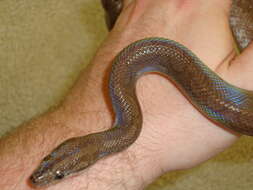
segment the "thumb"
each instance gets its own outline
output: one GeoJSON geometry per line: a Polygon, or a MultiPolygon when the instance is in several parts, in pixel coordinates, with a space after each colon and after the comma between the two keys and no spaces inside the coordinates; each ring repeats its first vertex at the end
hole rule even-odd
{"type": "Polygon", "coordinates": [[[217,72],[221,75],[223,79],[236,86],[242,88],[249,90],[253,90],[253,43],[252,43],[245,49],[244,49],[242,53],[232,58],[217,70],[217,72]]]}

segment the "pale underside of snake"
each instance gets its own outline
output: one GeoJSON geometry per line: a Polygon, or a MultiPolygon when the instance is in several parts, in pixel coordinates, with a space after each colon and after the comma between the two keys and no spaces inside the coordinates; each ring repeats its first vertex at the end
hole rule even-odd
{"type": "MultiPolygon", "coordinates": [[[[34,186],[42,186],[57,182],[69,175],[74,174],[86,168],[100,159],[113,153],[122,151],[134,143],[141,131],[142,125],[142,113],[135,92],[135,86],[137,79],[145,73],[156,72],[163,74],[173,81],[180,90],[201,113],[211,120],[225,127],[246,135],[253,135],[253,92],[238,88],[230,84],[223,80],[211,70],[197,57],[188,49],[182,45],[174,41],[161,38],[147,38],[131,44],[120,52],[114,60],[111,71],[109,85],[111,101],[113,105],[116,118],[113,127],[109,130],[84,136],[68,139],[53,150],[49,155],[44,158],[39,166],[34,172],[31,177],[31,181],[34,186]]],[[[234,35],[237,40],[239,49],[244,49],[253,40],[253,0],[233,0],[230,17],[230,24],[234,35]]],[[[122,9],[123,4],[122,0],[101,0],[107,14],[107,23],[109,30],[113,27],[116,20],[122,9]]]]}

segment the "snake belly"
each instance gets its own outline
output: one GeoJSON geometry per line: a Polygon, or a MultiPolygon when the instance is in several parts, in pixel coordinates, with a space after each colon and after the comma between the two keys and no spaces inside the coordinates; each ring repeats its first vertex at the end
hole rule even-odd
{"type": "MultiPolygon", "coordinates": [[[[144,73],[155,72],[160,73],[169,78],[197,109],[201,113],[211,120],[225,127],[246,135],[253,135],[253,93],[251,92],[234,86],[221,79],[218,75],[211,70],[192,52],[181,44],[171,40],[160,38],[147,38],[131,44],[120,52],[114,60],[112,66],[109,83],[110,95],[115,114],[115,119],[114,126],[109,130],[84,136],[72,138],[67,140],[54,149],[49,155],[44,158],[38,167],[31,176],[30,180],[34,186],[44,186],[58,182],[65,177],[78,172],[93,164],[98,160],[113,153],[119,152],[130,146],[138,137],[141,131],[142,125],[142,113],[136,95],[135,88],[136,82],[144,73]]],[[[240,50],[248,46],[253,38],[253,0],[233,0],[230,21],[234,36],[238,39],[238,45],[240,50]]],[[[112,28],[123,7],[122,0],[102,0],[104,7],[107,12],[108,27],[112,28]]]]}

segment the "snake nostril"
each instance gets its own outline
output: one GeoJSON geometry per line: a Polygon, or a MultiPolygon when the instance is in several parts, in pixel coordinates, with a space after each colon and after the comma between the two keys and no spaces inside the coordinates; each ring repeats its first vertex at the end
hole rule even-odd
{"type": "Polygon", "coordinates": [[[32,175],[30,178],[30,182],[33,184],[36,184],[36,178],[32,175]]]}

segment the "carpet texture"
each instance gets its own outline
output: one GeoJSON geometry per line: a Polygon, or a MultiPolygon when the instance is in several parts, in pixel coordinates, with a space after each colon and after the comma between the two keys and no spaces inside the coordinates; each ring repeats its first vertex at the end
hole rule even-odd
{"type": "MultiPolygon", "coordinates": [[[[72,1],[66,0],[1,0],[0,3],[0,114],[0,135],[6,134],[7,132],[33,117],[44,112],[56,104],[62,99],[77,77],[80,72],[89,62],[99,45],[103,40],[107,33],[103,18],[103,12],[99,0],[76,0],[72,1]]],[[[242,137],[238,142],[229,149],[215,158],[193,169],[185,171],[173,172],[165,175],[145,189],[147,190],[249,190],[253,189],[253,169],[251,155],[253,155],[253,139],[246,137],[242,137]]]]}

